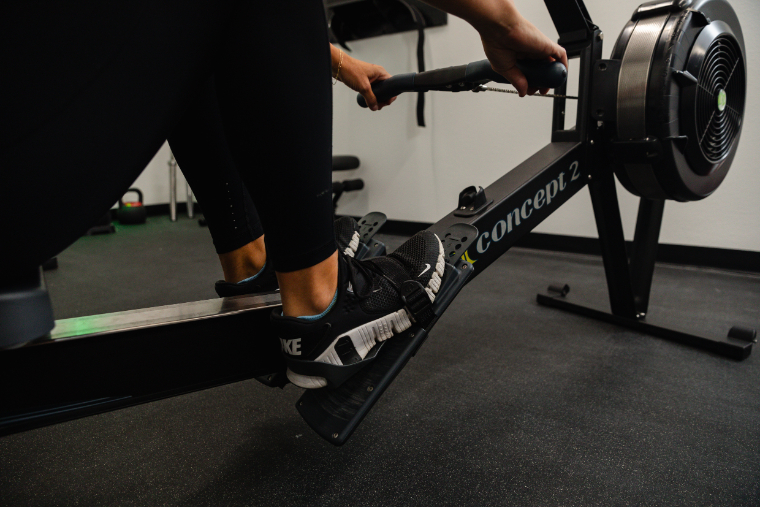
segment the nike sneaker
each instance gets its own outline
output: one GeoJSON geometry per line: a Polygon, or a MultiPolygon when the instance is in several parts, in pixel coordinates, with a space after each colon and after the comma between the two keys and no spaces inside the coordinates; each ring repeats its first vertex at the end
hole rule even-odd
{"type": "Polygon", "coordinates": [[[331,307],[318,318],[284,317],[279,309],[273,312],[272,320],[288,364],[287,377],[294,384],[303,388],[320,388],[327,385],[327,378],[297,372],[305,362],[321,362],[336,365],[346,365],[361,362],[377,344],[411,327],[412,319],[401,297],[401,285],[410,279],[420,283],[432,304],[441,286],[445,268],[444,249],[438,237],[430,231],[422,231],[403,244],[393,254],[361,261],[339,251],[339,270],[338,289],[331,307]]]}

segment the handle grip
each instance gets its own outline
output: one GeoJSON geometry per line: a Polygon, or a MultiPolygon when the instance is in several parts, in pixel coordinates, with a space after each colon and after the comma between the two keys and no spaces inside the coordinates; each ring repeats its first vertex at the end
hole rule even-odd
{"type": "MultiPolygon", "coordinates": [[[[481,84],[491,81],[499,83],[510,83],[505,78],[493,70],[488,59],[470,63],[470,64],[428,71],[420,73],[411,73],[395,75],[386,80],[373,83],[372,89],[379,103],[405,92],[437,90],[444,91],[456,91],[471,90],[475,84],[481,84]]],[[[561,62],[552,62],[533,60],[519,60],[516,65],[526,77],[530,87],[541,88],[555,88],[562,85],[567,79],[567,70],[561,62]]],[[[357,103],[362,107],[368,107],[362,94],[357,94],[357,103]]]]}
{"type": "MultiPolygon", "coordinates": [[[[414,91],[414,81],[417,73],[406,73],[392,76],[392,77],[382,81],[378,81],[372,84],[372,90],[379,103],[401,94],[405,92],[414,91]]],[[[361,94],[357,94],[357,102],[363,109],[368,107],[365,99],[361,94]]]]}
{"type": "MultiPolygon", "coordinates": [[[[138,202],[143,203],[144,203],[143,193],[140,189],[136,188],[132,187],[134,188],[130,188],[125,192],[124,196],[125,195],[130,192],[134,192],[137,193],[138,197],[138,202]]],[[[124,206],[123,205],[123,196],[118,200],[119,206],[120,207],[124,206]]]]}

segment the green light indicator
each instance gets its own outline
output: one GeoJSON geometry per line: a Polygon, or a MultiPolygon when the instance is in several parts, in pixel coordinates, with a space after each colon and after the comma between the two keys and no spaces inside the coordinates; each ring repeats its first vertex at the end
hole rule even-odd
{"type": "Polygon", "coordinates": [[[727,100],[727,96],[725,90],[721,89],[718,93],[717,103],[719,111],[721,111],[721,112],[725,109],[727,100]]]}

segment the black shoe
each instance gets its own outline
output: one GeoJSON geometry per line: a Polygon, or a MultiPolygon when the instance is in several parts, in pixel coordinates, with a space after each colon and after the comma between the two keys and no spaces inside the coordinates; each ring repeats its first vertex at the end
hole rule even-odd
{"type": "Polygon", "coordinates": [[[270,262],[266,262],[260,273],[255,278],[236,283],[220,280],[215,283],[215,289],[219,297],[228,297],[251,294],[271,292],[279,290],[278,282],[276,277],[274,268],[270,262]]]}
{"type": "Polygon", "coordinates": [[[379,343],[411,327],[412,321],[400,296],[401,285],[408,280],[419,281],[432,303],[441,286],[445,267],[443,246],[436,235],[428,231],[422,231],[410,239],[389,256],[360,261],[339,253],[339,276],[336,300],[327,315],[315,320],[282,316],[279,309],[272,313],[272,320],[281,343],[288,367],[287,376],[292,383],[303,388],[319,388],[327,385],[327,378],[297,372],[300,364],[319,362],[337,365],[346,365],[360,362],[379,343]]]}

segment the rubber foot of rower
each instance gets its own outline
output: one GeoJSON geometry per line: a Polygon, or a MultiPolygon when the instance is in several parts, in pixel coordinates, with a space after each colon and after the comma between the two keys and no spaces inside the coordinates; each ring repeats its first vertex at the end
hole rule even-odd
{"type": "Polygon", "coordinates": [[[47,291],[42,282],[41,270],[37,269],[26,274],[20,278],[3,284],[0,288],[0,348],[14,348],[46,335],[54,328],[54,321],[51,302],[47,291]]]}

